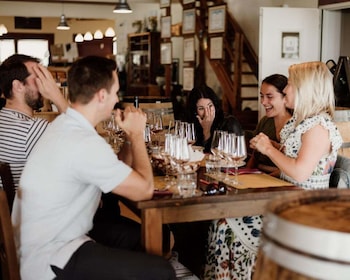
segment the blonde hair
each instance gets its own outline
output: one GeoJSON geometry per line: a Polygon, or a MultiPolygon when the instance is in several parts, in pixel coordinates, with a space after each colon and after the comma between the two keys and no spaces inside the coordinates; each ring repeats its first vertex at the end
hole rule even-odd
{"type": "Polygon", "coordinates": [[[313,62],[309,62],[293,65],[289,67],[289,81],[295,91],[294,115],[296,118],[296,126],[303,120],[309,117],[322,113],[328,113],[333,119],[335,106],[334,92],[332,74],[324,63],[317,61],[313,62]]]}

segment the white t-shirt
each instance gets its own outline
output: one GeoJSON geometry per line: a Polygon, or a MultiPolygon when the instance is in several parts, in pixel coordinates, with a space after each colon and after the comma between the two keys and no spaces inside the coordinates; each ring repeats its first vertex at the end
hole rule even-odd
{"type": "Polygon", "coordinates": [[[12,216],[19,256],[20,256],[21,279],[51,279],[55,276],[50,267],[51,264],[62,269],[76,249],[89,239],[86,235],[92,227],[92,221],[100,200],[101,192],[109,192],[122,182],[131,173],[131,168],[118,159],[112,149],[81,114],[72,109],[68,109],[66,113],[57,117],[47,129],[40,139],[29,157],[21,177],[19,192],[15,199],[12,216]]]}

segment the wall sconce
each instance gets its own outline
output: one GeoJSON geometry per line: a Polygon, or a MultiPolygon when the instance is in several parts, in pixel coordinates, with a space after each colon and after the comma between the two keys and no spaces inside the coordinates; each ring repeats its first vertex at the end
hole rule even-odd
{"type": "Polygon", "coordinates": [[[89,41],[93,40],[93,36],[91,32],[89,31],[87,32],[86,32],[83,38],[84,38],[84,41],[89,41]]]}
{"type": "Polygon", "coordinates": [[[8,31],[5,25],[4,24],[0,24],[0,36],[4,35],[2,34],[7,34],[8,32],[8,31]]]}
{"type": "Polygon", "coordinates": [[[113,13],[132,13],[132,11],[130,7],[126,1],[127,0],[119,0],[116,5],[113,11],[113,13]]]}
{"type": "Polygon", "coordinates": [[[101,30],[96,30],[93,37],[95,39],[103,39],[103,32],[102,34],[101,30]]]}
{"type": "Polygon", "coordinates": [[[108,27],[106,31],[105,32],[105,37],[115,37],[115,32],[113,28],[112,27],[108,27]]]}

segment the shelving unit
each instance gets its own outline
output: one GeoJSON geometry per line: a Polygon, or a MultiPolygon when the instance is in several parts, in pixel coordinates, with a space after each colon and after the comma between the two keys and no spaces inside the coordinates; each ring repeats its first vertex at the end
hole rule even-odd
{"type": "Polygon", "coordinates": [[[129,34],[128,37],[129,59],[127,77],[128,82],[127,85],[127,95],[138,95],[142,96],[157,95],[157,87],[156,78],[160,65],[160,32],[146,32],[144,33],[139,33],[129,34]]]}

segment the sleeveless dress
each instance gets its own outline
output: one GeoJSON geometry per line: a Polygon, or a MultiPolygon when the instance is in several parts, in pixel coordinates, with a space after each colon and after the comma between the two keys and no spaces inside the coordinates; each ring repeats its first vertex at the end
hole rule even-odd
{"type": "MultiPolygon", "coordinates": [[[[246,280],[251,279],[258,251],[260,232],[263,224],[262,215],[236,218],[225,218],[213,221],[209,229],[207,260],[204,273],[204,279],[246,280]]],[[[305,189],[321,189],[328,188],[330,175],[336,162],[337,152],[342,144],[342,139],[338,130],[328,114],[321,114],[303,120],[296,128],[294,127],[295,121],[294,117],[289,120],[281,131],[281,142],[284,146],[284,153],[290,157],[297,157],[301,146],[301,138],[304,133],[313,127],[319,124],[328,130],[332,147],[331,152],[320,160],[309,179],[301,183],[297,182],[285,174],[281,174],[281,178],[305,189]]]]}

